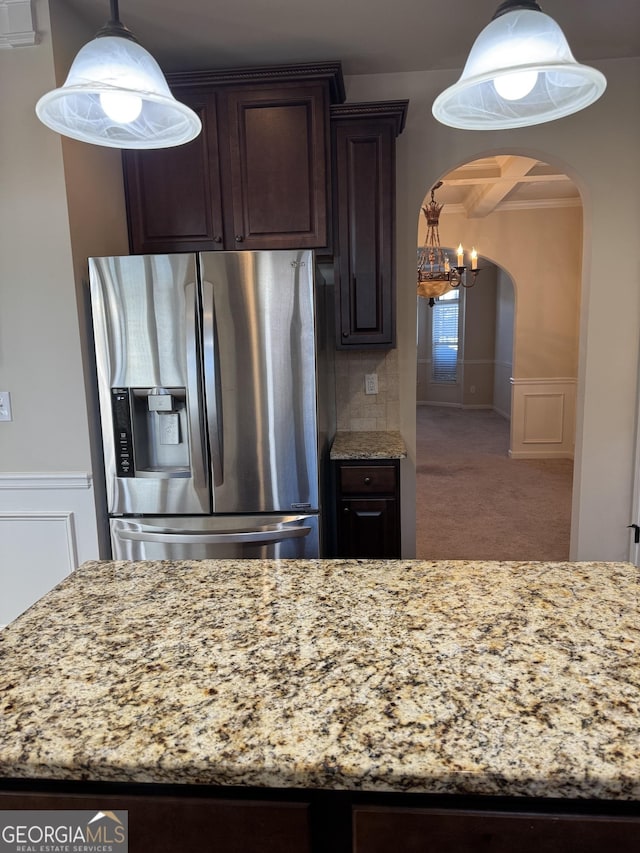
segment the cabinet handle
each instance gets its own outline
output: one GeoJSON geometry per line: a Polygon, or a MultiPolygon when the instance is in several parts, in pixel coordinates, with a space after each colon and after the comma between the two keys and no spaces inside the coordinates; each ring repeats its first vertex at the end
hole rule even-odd
{"type": "Polygon", "coordinates": [[[214,237],[214,241],[217,245],[218,244],[222,243],[222,238],[219,234],[214,237]]]}
{"type": "Polygon", "coordinates": [[[236,235],[235,237],[235,241],[238,243],[243,242],[243,236],[241,235],[236,235]]]}
{"type": "Polygon", "coordinates": [[[343,331],[342,334],[343,337],[345,338],[349,336],[349,332],[347,331],[343,331]]]}
{"type": "Polygon", "coordinates": [[[349,507],[344,507],[343,512],[345,513],[349,513],[349,507]]]}
{"type": "Polygon", "coordinates": [[[371,477],[368,477],[368,476],[364,478],[364,484],[366,485],[370,485],[372,481],[371,477]]]}

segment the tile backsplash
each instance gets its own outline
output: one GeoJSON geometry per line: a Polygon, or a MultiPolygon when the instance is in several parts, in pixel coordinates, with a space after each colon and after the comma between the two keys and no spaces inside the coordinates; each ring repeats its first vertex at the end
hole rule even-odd
{"type": "Polygon", "coordinates": [[[359,431],[376,430],[399,430],[399,417],[398,364],[397,349],[386,351],[336,351],[335,370],[337,418],[337,430],[359,431]],[[366,374],[376,374],[378,379],[378,394],[365,395],[365,378],[366,374]]]}

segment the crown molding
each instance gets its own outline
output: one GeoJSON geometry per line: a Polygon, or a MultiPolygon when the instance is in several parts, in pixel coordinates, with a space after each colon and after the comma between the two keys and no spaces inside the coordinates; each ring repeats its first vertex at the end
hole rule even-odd
{"type": "MultiPolygon", "coordinates": [[[[582,200],[578,197],[553,199],[553,198],[529,200],[508,201],[498,204],[492,213],[499,212],[512,212],[524,210],[541,209],[575,208],[582,207],[582,200]]],[[[461,203],[446,203],[440,216],[444,217],[448,214],[456,214],[467,216],[466,207],[461,203]]]]}

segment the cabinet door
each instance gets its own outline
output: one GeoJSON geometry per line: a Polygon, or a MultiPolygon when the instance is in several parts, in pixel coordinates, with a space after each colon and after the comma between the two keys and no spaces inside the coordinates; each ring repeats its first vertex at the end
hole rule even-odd
{"type": "Polygon", "coordinates": [[[216,93],[202,94],[186,91],[177,91],[177,97],[194,109],[201,119],[203,127],[200,135],[190,143],[168,149],[124,151],[123,158],[131,251],[138,254],[223,249],[222,215],[216,101],[216,93]]]}
{"type": "Polygon", "coordinates": [[[634,818],[603,816],[556,814],[470,812],[453,810],[445,811],[395,808],[357,807],[354,811],[354,853],[388,853],[391,849],[408,853],[520,853],[603,853],[610,850],[619,853],[635,853],[640,847],[640,820],[634,818]]]}
{"type": "MultiPolygon", "coordinates": [[[[23,793],[0,793],[0,810],[100,810],[127,810],[129,835],[128,850],[132,853],[177,853],[184,851],[223,851],[227,853],[311,853],[309,805],[305,803],[224,800],[213,797],[184,797],[143,795],[23,793]]],[[[113,849],[109,844],[94,849],[113,849]]],[[[46,849],[68,849],[52,845],[46,849]]],[[[83,845],[76,845],[75,850],[85,849],[83,845]]],[[[32,849],[41,849],[36,844],[32,849]]]]}
{"type": "Polygon", "coordinates": [[[340,557],[370,559],[387,559],[399,557],[397,517],[397,501],[392,498],[353,498],[340,501],[338,524],[338,553],[340,557]]]}
{"type": "Polygon", "coordinates": [[[287,86],[233,89],[225,94],[227,126],[223,135],[228,139],[229,179],[224,186],[231,198],[232,221],[225,221],[225,238],[229,248],[249,249],[320,248],[327,244],[328,124],[328,107],[326,87],[316,85],[287,86]]]}
{"type": "Polygon", "coordinates": [[[337,124],[334,133],[337,205],[337,244],[336,276],[339,293],[337,347],[372,346],[395,346],[394,236],[395,132],[391,122],[354,121],[337,124]]]}

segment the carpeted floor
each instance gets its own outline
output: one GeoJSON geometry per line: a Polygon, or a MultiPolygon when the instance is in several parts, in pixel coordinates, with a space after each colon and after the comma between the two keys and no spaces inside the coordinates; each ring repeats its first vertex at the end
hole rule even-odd
{"type": "Polygon", "coordinates": [[[569,556],[569,548],[573,463],[569,460],[516,460],[508,458],[509,438],[509,423],[491,410],[466,410],[455,408],[420,406],[417,410],[417,557],[421,559],[566,560],[569,556]]]}

